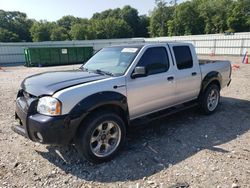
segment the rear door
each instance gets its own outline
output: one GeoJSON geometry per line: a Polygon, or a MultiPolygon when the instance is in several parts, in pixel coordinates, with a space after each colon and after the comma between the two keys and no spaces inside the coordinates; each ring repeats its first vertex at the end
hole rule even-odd
{"type": "Polygon", "coordinates": [[[175,84],[173,67],[172,62],[169,58],[170,54],[166,46],[160,46],[158,47],[150,47],[143,49],[144,51],[142,56],[133,68],[127,77],[127,96],[130,116],[132,120],[133,119],[150,113],[156,111],[163,109],[175,103],[175,84]],[[130,75],[136,66],[143,66],[147,68],[148,74],[146,77],[132,79],[130,75]]]}
{"type": "Polygon", "coordinates": [[[176,43],[178,44],[169,44],[171,51],[172,52],[176,70],[176,77],[175,75],[176,83],[176,96],[179,104],[196,98],[197,98],[199,94],[200,90],[201,78],[200,69],[198,61],[194,48],[191,44],[180,44],[176,43]]]}

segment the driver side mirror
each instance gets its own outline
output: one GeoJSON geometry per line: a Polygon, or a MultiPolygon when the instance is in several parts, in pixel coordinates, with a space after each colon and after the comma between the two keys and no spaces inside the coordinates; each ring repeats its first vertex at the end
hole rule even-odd
{"type": "Polygon", "coordinates": [[[140,66],[137,67],[136,66],[131,76],[131,78],[136,79],[134,78],[145,77],[147,76],[147,72],[146,67],[140,66]]]}

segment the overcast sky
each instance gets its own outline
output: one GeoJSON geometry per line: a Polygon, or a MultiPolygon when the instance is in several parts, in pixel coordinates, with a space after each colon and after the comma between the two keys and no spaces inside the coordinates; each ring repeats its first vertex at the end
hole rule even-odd
{"type": "Polygon", "coordinates": [[[155,4],[155,0],[0,0],[0,9],[7,11],[20,11],[26,13],[29,18],[33,18],[37,20],[45,19],[49,21],[54,21],[60,18],[65,15],[71,15],[84,18],[90,18],[95,12],[99,12],[107,9],[111,9],[119,7],[121,8],[125,5],[129,5],[139,10],[139,14],[148,14],[148,12],[154,8],[155,4]]]}

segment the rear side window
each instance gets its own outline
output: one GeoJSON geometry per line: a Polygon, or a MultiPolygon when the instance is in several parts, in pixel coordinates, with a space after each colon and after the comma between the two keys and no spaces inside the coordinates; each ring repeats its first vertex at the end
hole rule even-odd
{"type": "Polygon", "coordinates": [[[165,72],[169,69],[169,61],[167,53],[165,48],[163,47],[153,47],[155,48],[151,48],[147,49],[141,58],[137,65],[138,66],[143,66],[147,68],[148,74],[149,75],[165,72]]]}
{"type": "Polygon", "coordinates": [[[174,46],[173,49],[177,65],[177,68],[181,70],[181,69],[185,69],[192,68],[193,66],[193,61],[191,53],[189,46],[174,46]]]}

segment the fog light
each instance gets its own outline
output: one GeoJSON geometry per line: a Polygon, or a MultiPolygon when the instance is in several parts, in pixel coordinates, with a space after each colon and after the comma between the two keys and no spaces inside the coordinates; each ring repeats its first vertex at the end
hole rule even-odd
{"type": "Polygon", "coordinates": [[[43,138],[40,132],[38,132],[37,131],[36,136],[39,140],[39,142],[43,142],[43,138]]]}

